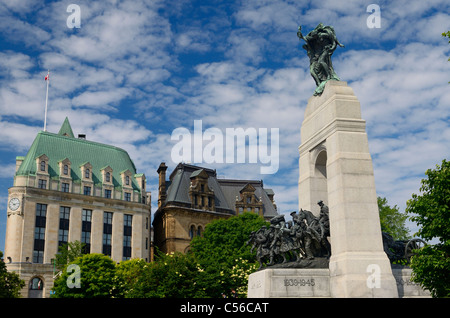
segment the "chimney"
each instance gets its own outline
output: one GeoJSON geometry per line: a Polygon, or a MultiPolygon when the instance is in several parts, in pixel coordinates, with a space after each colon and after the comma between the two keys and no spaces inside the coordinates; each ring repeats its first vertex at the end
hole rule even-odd
{"type": "Polygon", "coordinates": [[[159,175],[159,187],[158,204],[158,208],[160,208],[164,203],[166,199],[166,173],[167,167],[164,162],[162,162],[157,170],[157,172],[159,175]]]}

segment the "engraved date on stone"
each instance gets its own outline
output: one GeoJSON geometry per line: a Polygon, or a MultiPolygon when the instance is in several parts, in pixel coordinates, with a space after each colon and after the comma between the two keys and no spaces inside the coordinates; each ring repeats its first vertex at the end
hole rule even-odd
{"type": "Polygon", "coordinates": [[[315,285],[315,281],[312,277],[311,279],[284,279],[284,286],[313,286],[315,285]]]}

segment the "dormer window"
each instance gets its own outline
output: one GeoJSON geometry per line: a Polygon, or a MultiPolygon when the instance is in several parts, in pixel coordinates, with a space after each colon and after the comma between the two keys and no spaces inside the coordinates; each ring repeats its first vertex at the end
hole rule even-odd
{"type": "Polygon", "coordinates": [[[45,173],[46,169],[46,163],[45,161],[41,161],[40,164],[40,171],[44,171],[45,173]]]}
{"type": "Polygon", "coordinates": [[[90,179],[90,169],[85,169],[85,177],[86,179],[90,179]]]}
{"type": "Polygon", "coordinates": [[[69,169],[68,165],[64,165],[63,169],[63,173],[64,175],[68,175],[69,169]]]}
{"type": "Polygon", "coordinates": [[[130,185],[130,178],[131,177],[127,176],[125,178],[125,183],[126,185],[130,185]]]}
{"type": "Polygon", "coordinates": [[[110,166],[106,166],[100,170],[102,175],[102,180],[104,184],[108,185],[112,185],[113,179],[113,170],[110,166]]]}

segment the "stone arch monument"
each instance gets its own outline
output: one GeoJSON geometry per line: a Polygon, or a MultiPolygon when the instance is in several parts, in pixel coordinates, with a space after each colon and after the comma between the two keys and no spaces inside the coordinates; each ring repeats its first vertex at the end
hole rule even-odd
{"type": "Polygon", "coordinates": [[[297,36],[306,42],[303,46],[310,59],[310,72],[316,83],[317,88],[307,104],[301,129],[301,144],[299,148],[299,211],[304,210],[310,211],[317,217],[320,212],[317,202],[322,199],[329,209],[329,220],[331,251],[328,268],[267,269],[250,275],[248,297],[398,297],[397,285],[393,275],[390,262],[383,248],[372,161],[369,151],[365,122],[361,117],[361,109],[360,104],[351,87],[339,79],[332,66],[331,56],[336,48],[344,46],[338,41],[333,27],[320,24],[305,36],[299,26],[297,36]]]}
{"type": "Polygon", "coordinates": [[[306,209],[318,214],[317,200],[321,199],[328,205],[329,211],[332,255],[330,259],[330,292],[332,297],[397,297],[397,289],[389,261],[383,249],[372,162],[369,151],[367,135],[365,129],[365,122],[361,117],[360,103],[346,82],[338,81],[328,81],[322,94],[309,99],[301,129],[301,138],[299,166],[299,208],[306,209]],[[369,283],[370,275],[375,273],[376,268],[376,285],[369,283]]]}

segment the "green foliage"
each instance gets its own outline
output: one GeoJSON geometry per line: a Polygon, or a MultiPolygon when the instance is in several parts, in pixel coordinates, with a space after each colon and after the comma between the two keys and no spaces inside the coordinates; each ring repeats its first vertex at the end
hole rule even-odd
{"type": "Polygon", "coordinates": [[[450,297],[450,247],[448,243],[446,244],[428,245],[417,251],[415,255],[411,259],[410,267],[413,269],[412,278],[413,281],[419,283],[424,288],[429,289],[433,297],[450,297]]]}
{"type": "Polygon", "coordinates": [[[421,195],[412,194],[412,199],[408,200],[407,205],[406,212],[412,215],[410,219],[415,222],[421,227],[416,235],[421,237],[426,240],[437,238],[440,242],[432,246],[428,246],[419,251],[412,257],[411,264],[413,271],[413,277],[414,281],[420,283],[424,288],[429,289],[434,297],[450,297],[450,186],[450,162],[443,159],[441,166],[437,165],[435,170],[428,169],[425,174],[429,177],[421,181],[421,195]]]}
{"type": "Polygon", "coordinates": [[[192,241],[191,250],[188,254],[176,253],[167,255],[158,251],[155,261],[151,263],[136,259],[120,262],[116,266],[110,258],[101,254],[89,254],[75,259],[70,263],[80,265],[81,277],[81,288],[67,288],[67,280],[71,274],[64,268],[61,275],[55,282],[54,290],[56,297],[109,297],[146,298],[163,297],[176,298],[235,297],[245,297],[247,292],[248,275],[257,269],[255,254],[250,253],[250,246],[246,245],[250,233],[259,229],[268,223],[257,215],[252,213],[246,213],[224,220],[219,220],[212,222],[206,226],[203,237],[197,237],[192,241]]]}
{"type": "Polygon", "coordinates": [[[383,232],[386,232],[392,236],[394,240],[406,240],[410,238],[405,222],[408,217],[405,213],[401,213],[396,205],[393,208],[389,206],[386,198],[377,197],[377,199],[380,218],[381,228],[383,232]]]}
{"type": "MultiPolygon", "coordinates": [[[[19,278],[19,275],[13,272],[8,272],[6,266],[4,262],[0,260],[0,294],[0,298],[20,298],[20,290],[25,286],[25,282],[19,278]]],[[[0,259],[3,257],[3,252],[0,251],[0,259]]]]}
{"type": "Polygon", "coordinates": [[[190,298],[207,297],[205,275],[204,270],[199,267],[192,254],[187,255],[179,253],[171,254],[167,255],[162,253],[158,253],[157,259],[142,270],[134,285],[134,288],[128,291],[126,297],[133,298],[182,298],[186,297],[190,298]]]}
{"type": "Polygon", "coordinates": [[[254,254],[250,252],[250,247],[246,243],[252,231],[256,231],[263,226],[268,224],[259,216],[253,213],[246,212],[238,216],[235,216],[225,220],[219,220],[212,222],[206,226],[203,237],[195,237],[191,244],[191,252],[196,258],[198,262],[205,270],[207,274],[209,295],[212,297],[231,296],[235,293],[239,296],[244,296],[246,293],[247,280],[250,273],[256,270],[256,259],[254,254]]]}
{"type": "Polygon", "coordinates": [[[74,260],[71,264],[79,265],[81,278],[81,288],[69,288],[67,282],[69,277],[72,273],[66,270],[67,267],[63,270],[61,276],[55,280],[53,290],[55,293],[54,297],[59,298],[84,298],[111,297],[120,296],[123,292],[117,288],[118,284],[115,275],[115,264],[109,257],[102,254],[86,254],[74,260]]]}
{"type": "Polygon", "coordinates": [[[117,296],[128,298],[132,297],[135,293],[135,287],[138,282],[140,278],[148,268],[149,264],[142,259],[130,259],[132,260],[123,261],[116,265],[115,274],[115,278],[116,290],[121,291],[117,296]]]}
{"type": "Polygon", "coordinates": [[[69,242],[60,246],[58,250],[58,254],[56,254],[56,264],[55,264],[58,269],[58,270],[62,270],[66,265],[72,262],[78,257],[82,256],[83,252],[84,244],[79,241],[75,241],[73,242],[69,242]]]}
{"type": "Polygon", "coordinates": [[[209,264],[214,264],[219,263],[226,267],[230,268],[235,264],[235,260],[241,258],[250,261],[255,261],[255,256],[250,251],[250,246],[246,245],[249,236],[252,231],[256,231],[267,224],[261,217],[253,213],[246,212],[240,215],[232,217],[228,219],[223,219],[212,222],[206,226],[203,236],[194,238],[191,244],[191,250],[202,263],[209,264]]]}
{"type": "Polygon", "coordinates": [[[407,205],[406,212],[412,215],[410,219],[415,222],[421,227],[416,235],[426,240],[430,240],[436,237],[442,243],[448,242],[450,238],[450,161],[442,160],[442,166],[436,165],[436,170],[427,169],[426,174],[429,179],[422,179],[422,185],[420,189],[421,195],[412,194],[412,199],[408,200],[407,205]]]}

